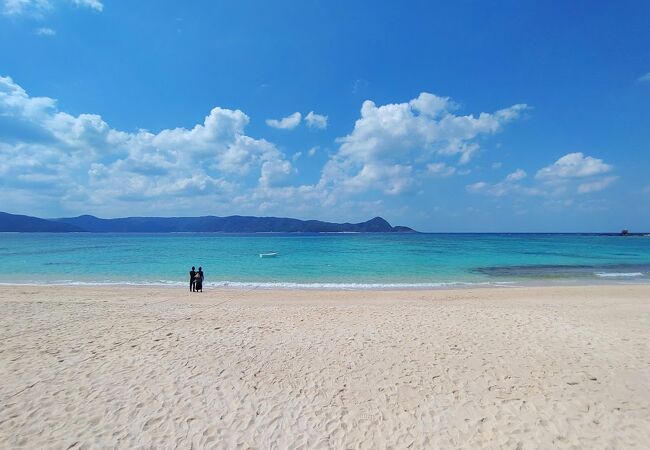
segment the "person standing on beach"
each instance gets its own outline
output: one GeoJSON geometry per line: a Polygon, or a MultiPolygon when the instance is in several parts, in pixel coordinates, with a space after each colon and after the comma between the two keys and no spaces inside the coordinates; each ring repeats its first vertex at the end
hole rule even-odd
{"type": "Polygon", "coordinates": [[[195,291],[195,280],[197,273],[194,266],[193,265],[189,273],[190,277],[190,291],[193,292],[195,291]]]}
{"type": "Polygon", "coordinates": [[[197,279],[195,286],[196,291],[198,292],[198,291],[202,292],[202,286],[204,279],[204,274],[202,268],[200,266],[196,275],[197,279]]]}

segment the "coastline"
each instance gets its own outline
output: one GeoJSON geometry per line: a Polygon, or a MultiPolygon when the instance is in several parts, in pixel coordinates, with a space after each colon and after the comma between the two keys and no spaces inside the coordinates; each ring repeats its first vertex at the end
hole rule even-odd
{"type": "Polygon", "coordinates": [[[306,302],[327,302],[335,298],[345,298],[352,302],[370,299],[373,294],[377,294],[377,299],[388,297],[397,302],[404,300],[442,300],[459,293],[465,293],[473,298],[492,301],[498,298],[511,298],[519,297],[523,300],[546,296],[561,297],[567,295],[572,296],[579,293],[602,296],[604,292],[616,295],[630,291],[647,292],[650,299],[650,283],[627,280],[617,280],[604,279],[595,281],[589,280],[579,280],[563,283],[540,281],[532,281],[526,284],[506,281],[501,285],[490,283],[476,283],[454,282],[434,287],[413,288],[400,286],[383,288],[311,288],[295,287],[285,288],[273,286],[269,287],[260,282],[241,285],[234,283],[224,286],[213,287],[207,283],[203,293],[190,293],[188,287],[188,282],[180,282],[173,284],[131,284],[123,282],[107,283],[50,284],[46,283],[0,283],[0,303],[6,300],[14,294],[21,296],[26,293],[39,297],[38,302],[54,301],[58,302],[84,294],[86,302],[93,303],[100,300],[104,295],[114,298],[119,293],[127,301],[136,300],[141,293],[146,292],[147,298],[163,296],[167,301],[182,303],[205,303],[216,299],[268,301],[292,300],[300,299],[306,302]]]}
{"type": "MultiPolygon", "coordinates": [[[[396,292],[407,291],[433,291],[487,289],[575,287],[610,286],[650,286],[650,280],[645,279],[637,279],[636,276],[620,275],[616,276],[605,276],[593,279],[552,280],[544,279],[489,281],[463,281],[406,283],[406,282],[369,283],[287,282],[223,281],[214,282],[208,281],[203,284],[206,291],[255,291],[324,292],[341,291],[345,292],[366,291],[378,292],[383,291],[396,292]]],[[[83,281],[62,280],[58,281],[39,281],[20,283],[0,281],[0,288],[26,287],[97,288],[136,288],[159,289],[176,289],[180,291],[187,287],[188,281],[165,280],[155,281],[83,281]]]]}
{"type": "Polygon", "coordinates": [[[650,284],[599,284],[588,286],[564,286],[414,290],[326,290],[212,289],[193,294],[184,289],[140,286],[0,286],[0,304],[5,312],[0,319],[0,400],[0,446],[5,447],[191,447],[294,447],[518,447],[640,447],[650,440],[650,284]]]}

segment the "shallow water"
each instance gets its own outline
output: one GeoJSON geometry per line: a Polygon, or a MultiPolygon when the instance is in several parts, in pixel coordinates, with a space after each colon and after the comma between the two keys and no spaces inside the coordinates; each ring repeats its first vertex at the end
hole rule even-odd
{"type": "Polygon", "coordinates": [[[444,286],[504,285],[534,283],[611,282],[650,282],[650,237],[636,236],[627,237],[596,235],[558,234],[278,234],[232,235],[204,233],[156,234],[26,233],[0,233],[0,283],[35,284],[185,284],[190,266],[203,267],[208,285],[314,288],[420,288],[444,286]],[[278,252],[276,257],[260,258],[259,253],[278,252]]]}

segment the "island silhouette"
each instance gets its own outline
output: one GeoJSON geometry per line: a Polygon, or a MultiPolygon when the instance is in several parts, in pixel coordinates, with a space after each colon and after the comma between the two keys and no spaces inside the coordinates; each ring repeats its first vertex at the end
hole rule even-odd
{"type": "Polygon", "coordinates": [[[132,217],[105,219],[89,215],[66,218],[46,219],[0,212],[0,232],[82,232],[105,233],[111,232],[122,233],[138,232],[143,233],[197,232],[252,233],[268,232],[287,233],[360,232],[367,233],[375,232],[390,233],[412,233],[416,231],[406,226],[393,226],[380,216],[367,221],[358,223],[337,223],[314,220],[302,220],[293,218],[244,216],[235,215],[225,217],[211,216],[189,217],[132,217]]]}

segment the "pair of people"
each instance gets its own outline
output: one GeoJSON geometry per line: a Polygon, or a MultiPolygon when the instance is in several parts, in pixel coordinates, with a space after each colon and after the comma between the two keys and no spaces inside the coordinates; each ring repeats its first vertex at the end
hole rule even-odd
{"type": "Polygon", "coordinates": [[[190,277],[190,292],[202,292],[202,286],[204,278],[204,274],[201,267],[196,271],[193,265],[189,273],[190,277]]]}

